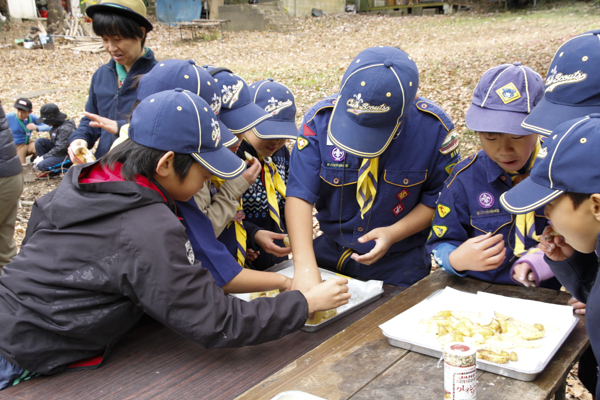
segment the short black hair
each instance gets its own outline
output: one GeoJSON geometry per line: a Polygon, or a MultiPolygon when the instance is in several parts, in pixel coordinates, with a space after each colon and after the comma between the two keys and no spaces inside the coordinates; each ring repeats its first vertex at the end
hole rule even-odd
{"type": "MultiPolygon", "coordinates": [[[[151,148],[137,143],[132,140],[128,139],[114,148],[100,160],[102,166],[107,166],[112,169],[116,163],[122,164],[121,174],[123,178],[130,181],[134,181],[136,176],[140,175],[152,180],[156,173],[156,167],[161,157],[168,152],[151,148]]],[[[174,162],[174,170],[181,183],[185,179],[190,169],[195,161],[189,154],[175,153],[174,162]]]]}
{"type": "Polygon", "coordinates": [[[575,210],[577,210],[582,203],[583,205],[583,202],[591,197],[591,194],[586,194],[571,192],[565,192],[565,195],[570,198],[573,204],[574,211],[575,210]]]}
{"type": "Polygon", "coordinates": [[[141,39],[141,46],[144,47],[146,35],[142,29],[142,27],[137,21],[118,14],[96,12],[93,17],[92,22],[92,26],[95,33],[100,37],[107,36],[115,36],[124,38],[141,39]]]}

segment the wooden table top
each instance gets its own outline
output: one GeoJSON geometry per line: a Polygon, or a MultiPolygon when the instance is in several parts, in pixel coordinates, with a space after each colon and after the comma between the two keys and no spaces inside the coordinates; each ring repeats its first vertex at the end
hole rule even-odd
{"type": "MultiPolygon", "coordinates": [[[[481,291],[507,296],[565,305],[570,296],[566,293],[555,290],[501,285],[495,285],[473,279],[451,276],[441,271],[437,271],[400,294],[354,324],[247,391],[236,399],[270,399],[282,392],[297,390],[330,400],[341,399],[364,400],[409,399],[444,399],[443,367],[438,365],[438,359],[391,346],[378,326],[415,305],[437,290],[450,286],[458,290],[474,293],[481,291]]],[[[583,317],[542,373],[533,382],[525,382],[477,370],[477,397],[489,400],[512,399],[550,399],[558,392],[557,398],[564,397],[564,386],[568,372],[589,345],[583,317]]]]}

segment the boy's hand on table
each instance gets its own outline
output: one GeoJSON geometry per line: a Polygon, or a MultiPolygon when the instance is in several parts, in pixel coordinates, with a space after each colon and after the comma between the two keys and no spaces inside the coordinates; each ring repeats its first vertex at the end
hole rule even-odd
{"type": "Polygon", "coordinates": [[[91,120],[89,124],[90,127],[103,129],[115,135],[119,135],[118,129],[118,125],[117,121],[94,114],[88,112],[84,112],[84,115],[88,117],[91,120]]]}
{"type": "Polygon", "coordinates": [[[555,231],[551,226],[547,226],[540,236],[540,240],[538,246],[538,248],[544,252],[547,257],[554,261],[564,261],[573,255],[575,250],[571,246],[567,244],[563,236],[554,236],[550,234],[555,231]]]}
{"type": "Polygon", "coordinates": [[[506,250],[502,234],[493,235],[489,232],[484,235],[474,237],[467,240],[452,252],[449,257],[450,265],[457,271],[488,271],[499,267],[504,261],[506,254],[506,250]]]}
{"type": "Polygon", "coordinates": [[[518,282],[520,282],[523,286],[528,287],[536,287],[535,276],[531,269],[530,265],[525,262],[521,262],[514,265],[513,272],[513,279],[518,282]]]}
{"type": "Polygon", "coordinates": [[[393,242],[391,236],[391,232],[388,227],[381,227],[372,230],[358,239],[359,243],[365,243],[372,240],[375,240],[375,245],[373,249],[367,253],[359,256],[357,253],[352,253],[351,258],[356,262],[367,265],[373,264],[386,254],[393,242]]]}
{"type": "Polygon", "coordinates": [[[292,250],[291,247],[281,247],[274,243],[274,240],[282,240],[288,235],[281,233],[277,233],[266,230],[258,230],[254,237],[256,243],[263,249],[268,253],[272,254],[278,257],[282,257],[290,254],[292,250]]]}
{"type": "Polygon", "coordinates": [[[248,168],[241,175],[245,178],[249,185],[252,185],[256,180],[261,171],[261,165],[257,158],[253,158],[252,162],[247,162],[248,166],[248,168]]]}
{"type": "Polygon", "coordinates": [[[573,297],[572,297],[568,300],[568,304],[572,306],[574,310],[575,313],[578,314],[585,315],[586,313],[586,304],[579,301],[573,297]]]}
{"type": "Polygon", "coordinates": [[[345,278],[336,277],[316,285],[306,292],[302,291],[308,303],[308,313],[310,315],[317,311],[324,311],[339,307],[348,303],[350,296],[349,289],[346,285],[349,281],[345,278]]]}
{"type": "Polygon", "coordinates": [[[76,165],[84,164],[86,162],[75,155],[77,153],[77,149],[80,147],[86,147],[87,149],[87,142],[83,139],[76,139],[72,141],[68,148],[68,154],[73,164],[76,165]]]}

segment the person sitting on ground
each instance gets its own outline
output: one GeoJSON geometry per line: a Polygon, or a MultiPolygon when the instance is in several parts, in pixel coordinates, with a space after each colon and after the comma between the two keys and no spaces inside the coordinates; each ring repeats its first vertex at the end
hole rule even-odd
{"type": "Polygon", "coordinates": [[[37,119],[37,123],[44,123],[52,127],[49,133],[50,138],[38,138],[35,142],[35,147],[37,155],[33,162],[34,166],[41,171],[50,171],[52,167],[63,164],[67,160],[68,156],[67,149],[69,145],[69,139],[71,134],[76,128],[75,122],[71,119],[67,119],[67,115],[61,112],[58,106],[52,103],[42,105],[40,112],[40,118],[37,119]]]}
{"type": "Polygon", "coordinates": [[[43,123],[38,123],[38,117],[32,113],[32,102],[26,98],[18,98],[14,105],[17,110],[16,113],[9,113],[5,115],[7,119],[17,148],[17,152],[22,165],[25,164],[28,156],[36,154],[34,140],[31,140],[32,131],[49,131],[51,127],[43,123]]]}

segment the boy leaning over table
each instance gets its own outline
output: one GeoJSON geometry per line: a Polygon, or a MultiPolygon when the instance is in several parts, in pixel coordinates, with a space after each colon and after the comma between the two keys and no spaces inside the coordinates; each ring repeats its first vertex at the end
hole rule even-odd
{"type": "MultiPolygon", "coordinates": [[[[558,126],[543,144],[529,178],[502,195],[500,201],[503,207],[508,211],[515,214],[525,214],[545,205],[545,215],[553,223],[541,234],[539,247],[545,254],[545,258],[556,277],[565,288],[575,297],[586,304],[586,327],[596,361],[600,360],[600,282],[596,279],[600,268],[598,257],[600,246],[597,239],[600,232],[600,159],[598,155],[600,148],[600,113],[595,113],[586,117],[570,120],[558,126]]],[[[596,385],[595,395],[600,397],[600,386],[596,385]]]]}
{"type": "Polygon", "coordinates": [[[350,296],[344,277],[328,281],[305,292],[287,291],[274,298],[263,298],[248,302],[227,296],[216,284],[210,273],[197,262],[184,228],[176,215],[174,200],[187,201],[215,174],[227,180],[241,174],[247,165],[221,144],[215,125],[216,117],[208,104],[193,93],[178,89],[157,93],[142,101],[133,113],[127,141],[119,145],[100,161],[71,168],[56,190],[36,201],[20,253],[2,271],[0,278],[0,389],[37,374],[51,375],[65,370],[70,364],[94,357],[108,357],[112,348],[145,313],[181,335],[208,348],[244,346],[277,339],[303,326],[309,313],[334,308],[347,303],[350,296]]]}

